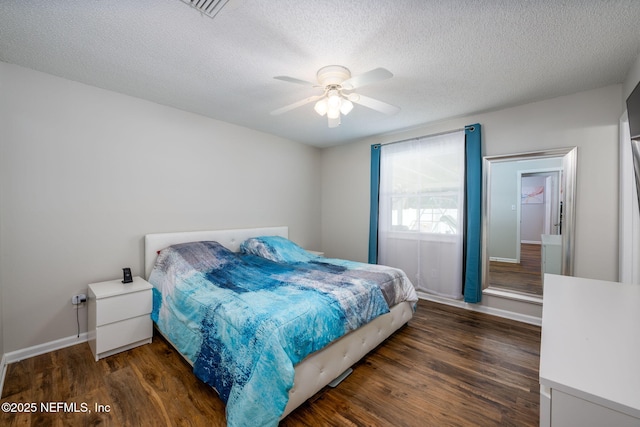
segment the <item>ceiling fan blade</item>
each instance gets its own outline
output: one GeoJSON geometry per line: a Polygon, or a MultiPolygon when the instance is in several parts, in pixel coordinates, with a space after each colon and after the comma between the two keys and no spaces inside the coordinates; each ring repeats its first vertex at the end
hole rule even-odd
{"type": "Polygon", "coordinates": [[[351,101],[358,104],[382,113],[389,115],[395,114],[400,111],[400,108],[390,104],[368,97],[361,95],[357,95],[359,96],[350,98],[351,101]]]}
{"type": "Polygon", "coordinates": [[[275,110],[271,111],[270,115],[279,115],[299,107],[304,105],[315,101],[323,97],[325,95],[316,95],[301,100],[292,104],[285,106],[275,110]]]}
{"type": "Polygon", "coordinates": [[[374,83],[391,78],[393,75],[391,72],[383,68],[377,68],[364,73],[354,76],[347,80],[342,83],[342,87],[347,90],[351,90],[370,84],[374,83]]]}
{"type": "Polygon", "coordinates": [[[316,85],[314,83],[288,76],[275,76],[274,79],[276,79],[287,82],[304,85],[307,86],[312,86],[316,85]]]}

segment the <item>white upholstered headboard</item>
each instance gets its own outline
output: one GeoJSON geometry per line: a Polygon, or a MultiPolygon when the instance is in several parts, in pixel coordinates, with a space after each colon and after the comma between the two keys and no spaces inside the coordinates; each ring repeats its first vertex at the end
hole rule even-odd
{"type": "Polygon", "coordinates": [[[180,232],[149,234],[145,235],[145,278],[149,278],[157,256],[157,252],[171,245],[175,244],[198,241],[216,241],[232,251],[237,252],[241,243],[245,240],[251,237],[266,236],[279,236],[288,238],[288,226],[279,226],[277,227],[271,227],[240,229],[180,232]]]}

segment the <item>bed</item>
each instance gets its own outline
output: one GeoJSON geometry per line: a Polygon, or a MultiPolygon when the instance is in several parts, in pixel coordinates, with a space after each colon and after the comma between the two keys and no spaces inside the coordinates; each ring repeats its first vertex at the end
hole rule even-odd
{"type": "MultiPolygon", "coordinates": [[[[175,293],[167,287],[167,277],[183,267],[167,267],[168,260],[177,257],[182,259],[185,255],[175,255],[181,251],[205,250],[214,252],[223,259],[230,259],[242,265],[242,271],[249,264],[264,264],[277,271],[273,277],[283,277],[282,271],[296,270],[294,274],[304,274],[306,278],[323,280],[325,273],[333,278],[336,271],[345,268],[367,269],[378,273],[388,268],[346,261],[326,259],[300,249],[292,251],[294,261],[305,261],[291,266],[288,259],[269,259],[273,253],[265,253],[263,242],[288,242],[288,227],[264,227],[248,229],[149,234],[145,236],[145,275],[154,287],[154,304],[156,328],[182,355],[194,368],[196,375],[213,386],[227,404],[227,421],[229,425],[243,425],[249,420],[261,419],[264,426],[274,425],[306,400],[348,371],[350,367],[411,319],[417,299],[415,291],[404,273],[392,268],[394,276],[402,276],[402,289],[391,304],[386,293],[373,291],[374,295],[380,294],[387,301],[386,305],[380,303],[380,297],[373,298],[376,302],[358,322],[349,321],[348,334],[335,338],[329,334],[327,338],[332,340],[326,345],[317,337],[318,343],[290,346],[310,350],[310,354],[300,353],[300,361],[292,357],[292,384],[284,385],[286,390],[283,399],[277,400],[278,390],[273,391],[268,388],[255,390],[253,400],[262,393],[268,395],[266,408],[246,408],[243,403],[238,403],[237,393],[225,391],[227,378],[217,377],[209,382],[203,377],[213,366],[225,362],[219,358],[213,362],[201,360],[201,353],[215,353],[215,345],[192,348],[184,342],[190,330],[186,324],[190,321],[182,313],[175,314],[178,309],[165,309],[171,312],[171,326],[180,320],[185,331],[173,332],[160,313],[169,305],[167,295],[175,293]],[[317,349],[312,346],[321,344],[322,348],[317,349]],[[316,266],[320,266],[322,271],[315,271],[316,266]]],[[[264,373],[266,368],[247,375],[253,381],[265,376],[266,382],[271,381],[264,373]]],[[[221,311],[216,304],[216,309],[197,308],[200,311],[221,311]]],[[[211,328],[221,335],[223,326],[211,328]]],[[[226,276],[212,281],[227,282],[226,276]]],[[[310,300],[315,300],[319,292],[315,291],[310,300]]],[[[295,335],[290,330],[281,335],[295,335]]],[[[283,379],[284,383],[289,374],[283,373],[283,379]]],[[[192,273],[201,280],[201,273],[192,273]]],[[[252,395],[250,390],[240,396],[252,395]]],[[[290,253],[285,251],[284,258],[290,257],[290,253]]],[[[209,338],[201,338],[202,342],[209,342],[209,338]]],[[[342,298],[351,301],[359,298],[342,298]]],[[[297,245],[289,242],[295,250],[297,245]]],[[[352,279],[339,279],[347,282],[352,279]]]]}

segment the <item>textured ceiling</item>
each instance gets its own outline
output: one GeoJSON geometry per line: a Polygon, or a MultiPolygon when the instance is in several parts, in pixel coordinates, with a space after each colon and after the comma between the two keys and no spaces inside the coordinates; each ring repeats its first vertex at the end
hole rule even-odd
{"type": "Polygon", "coordinates": [[[636,0],[392,0],[305,0],[230,0],[212,20],[180,0],[49,0],[45,1],[1,0],[0,5],[0,60],[15,64],[317,146],[337,145],[367,136],[401,130],[447,118],[482,112],[623,82],[640,49],[640,1],[636,0]],[[391,79],[360,88],[357,92],[400,107],[402,111],[390,117],[357,105],[338,128],[328,129],[326,119],[315,114],[311,103],[277,117],[269,115],[272,110],[319,93],[319,89],[273,79],[280,74],[314,82],[317,69],[334,63],[346,66],[356,75],[381,66],[395,74],[391,79]]]}

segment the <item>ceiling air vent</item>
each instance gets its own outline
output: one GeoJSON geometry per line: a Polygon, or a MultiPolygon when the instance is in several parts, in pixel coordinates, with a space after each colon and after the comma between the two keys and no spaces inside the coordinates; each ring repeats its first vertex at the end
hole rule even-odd
{"type": "Polygon", "coordinates": [[[203,14],[212,18],[214,18],[227,3],[230,0],[181,0],[185,3],[189,5],[199,11],[203,14]]]}

